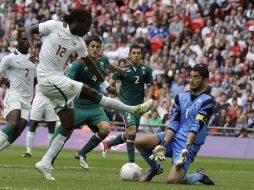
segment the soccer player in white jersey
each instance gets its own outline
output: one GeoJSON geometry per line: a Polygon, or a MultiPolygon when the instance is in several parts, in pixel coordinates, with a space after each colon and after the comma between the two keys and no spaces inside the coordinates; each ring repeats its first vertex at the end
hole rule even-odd
{"type": "Polygon", "coordinates": [[[46,97],[42,94],[37,86],[36,87],[35,96],[33,100],[30,117],[30,126],[28,132],[27,130],[26,143],[26,151],[22,156],[22,157],[27,158],[31,157],[32,153],[32,148],[35,137],[35,132],[39,123],[40,122],[44,121],[46,123],[48,130],[48,142],[50,142],[51,138],[53,135],[55,131],[56,121],[59,119],[53,108],[50,103],[47,97],[46,97]]]}
{"type": "Polygon", "coordinates": [[[10,86],[6,93],[4,101],[4,116],[7,121],[7,125],[0,132],[0,151],[4,150],[12,144],[20,135],[26,126],[30,113],[32,97],[33,88],[34,84],[34,77],[36,65],[29,61],[29,53],[28,55],[29,48],[29,44],[26,38],[25,31],[20,30],[18,34],[18,46],[16,50],[3,58],[0,64],[0,69],[1,79],[7,77],[10,82],[10,86]]]}
{"type": "Polygon", "coordinates": [[[51,173],[50,165],[53,158],[55,157],[74,128],[74,115],[73,102],[74,98],[87,99],[93,101],[103,107],[106,107],[122,111],[126,111],[137,115],[141,115],[152,107],[153,100],[149,100],[143,104],[136,106],[128,106],[112,98],[106,97],[101,95],[97,91],[82,83],[68,78],[64,74],[63,67],[71,53],[75,50],[84,62],[88,63],[87,66],[104,85],[108,91],[116,93],[116,90],[105,81],[104,78],[98,69],[96,65],[88,55],[86,46],[84,41],[82,38],[89,30],[92,23],[92,18],[91,13],[85,10],[77,9],[72,11],[69,15],[64,15],[64,22],[50,20],[46,22],[26,28],[26,32],[31,48],[31,55],[30,59],[35,62],[37,61],[37,53],[33,43],[34,38],[34,34],[41,34],[45,36],[42,45],[39,56],[39,64],[37,70],[38,87],[43,94],[49,98],[50,102],[59,116],[62,125],[57,129],[52,138],[50,146],[40,162],[36,162],[36,168],[43,173],[46,180],[55,180],[51,173]]]}

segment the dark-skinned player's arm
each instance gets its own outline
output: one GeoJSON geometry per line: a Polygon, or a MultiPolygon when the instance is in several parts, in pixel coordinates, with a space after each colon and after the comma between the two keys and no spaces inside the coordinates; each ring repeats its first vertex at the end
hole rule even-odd
{"type": "Polygon", "coordinates": [[[116,96],[118,95],[118,94],[115,88],[108,83],[104,78],[102,74],[99,70],[96,64],[89,56],[89,55],[86,57],[81,57],[82,60],[86,63],[87,63],[86,65],[91,72],[92,70],[92,72],[99,80],[104,86],[107,90],[110,93],[116,96]]]}
{"type": "Polygon", "coordinates": [[[180,122],[181,118],[181,111],[180,106],[179,95],[176,95],[173,106],[173,110],[171,116],[169,124],[166,130],[164,139],[162,140],[158,146],[156,146],[150,159],[157,161],[161,161],[165,160],[165,156],[166,148],[167,143],[171,141],[179,127],[180,122]]]}
{"type": "Polygon", "coordinates": [[[34,63],[38,63],[39,61],[38,57],[38,53],[35,47],[33,41],[34,43],[34,34],[39,34],[39,26],[38,24],[36,25],[30,26],[25,28],[25,33],[28,41],[31,48],[29,60],[34,63]]]}
{"type": "Polygon", "coordinates": [[[122,68],[117,66],[113,64],[110,64],[109,67],[110,70],[115,71],[119,73],[125,72],[125,71],[129,69],[127,68],[122,68]]]}
{"type": "Polygon", "coordinates": [[[203,127],[207,126],[207,124],[209,121],[209,120],[214,112],[215,105],[214,100],[212,97],[203,102],[203,103],[199,109],[198,114],[196,115],[194,124],[191,127],[191,129],[188,135],[185,148],[181,150],[180,156],[176,162],[176,167],[179,167],[183,165],[187,159],[187,156],[190,150],[196,139],[196,137],[199,132],[203,127]]]}

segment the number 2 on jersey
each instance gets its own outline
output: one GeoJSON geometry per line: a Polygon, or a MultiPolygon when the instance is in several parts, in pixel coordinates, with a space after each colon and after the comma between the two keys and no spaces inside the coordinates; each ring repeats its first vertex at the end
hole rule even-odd
{"type": "Polygon", "coordinates": [[[135,79],[135,84],[139,84],[139,76],[135,76],[136,80],[135,79]]]}
{"type": "Polygon", "coordinates": [[[59,55],[62,59],[63,55],[67,50],[66,48],[60,45],[59,45],[58,49],[56,53],[56,55],[59,55]]]}

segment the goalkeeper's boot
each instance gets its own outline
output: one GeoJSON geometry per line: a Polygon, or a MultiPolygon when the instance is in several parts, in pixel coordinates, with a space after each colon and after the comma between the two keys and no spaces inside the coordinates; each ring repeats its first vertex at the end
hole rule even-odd
{"type": "Polygon", "coordinates": [[[26,152],[20,156],[24,157],[22,158],[28,158],[32,156],[30,153],[26,152]]]}
{"type": "Polygon", "coordinates": [[[89,167],[86,160],[86,155],[85,157],[81,155],[77,152],[75,154],[75,159],[78,159],[80,163],[80,165],[83,169],[88,170],[89,168],[89,167]]]}
{"type": "Polygon", "coordinates": [[[153,100],[151,99],[149,99],[149,100],[145,102],[142,104],[135,106],[134,116],[135,114],[137,117],[141,117],[143,114],[147,112],[152,108],[153,104],[153,100]]]}
{"type": "Polygon", "coordinates": [[[139,181],[142,182],[147,182],[151,181],[154,176],[159,175],[162,173],[163,173],[163,168],[160,167],[160,165],[158,165],[158,169],[156,170],[151,170],[153,169],[148,170],[146,174],[142,177],[141,178],[139,181]]]}
{"type": "Polygon", "coordinates": [[[214,180],[210,178],[209,178],[204,169],[205,168],[199,168],[197,169],[197,173],[198,173],[203,175],[203,179],[199,181],[201,183],[207,185],[215,185],[214,180]]]}
{"type": "Polygon", "coordinates": [[[108,146],[108,140],[105,139],[102,143],[103,145],[102,157],[106,159],[108,158],[108,152],[110,149],[108,146]]]}
{"type": "Polygon", "coordinates": [[[41,161],[40,161],[36,163],[35,167],[39,172],[43,173],[45,179],[48,180],[54,180],[56,179],[52,176],[51,171],[51,167],[50,165],[48,166],[41,161]]]}

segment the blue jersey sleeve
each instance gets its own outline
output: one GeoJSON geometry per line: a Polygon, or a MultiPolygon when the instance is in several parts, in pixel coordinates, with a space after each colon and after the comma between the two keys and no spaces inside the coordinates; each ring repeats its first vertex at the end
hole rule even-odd
{"type": "Polygon", "coordinates": [[[176,95],[173,106],[173,109],[170,120],[168,127],[168,129],[170,129],[174,131],[175,133],[178,130],[181,118],[181,110],[180,106],[179,95],[176,95]]]}
{"type": "Polygon", "coordinates": [[[191,132],[195,133],[196,135],[205,125],[206,127],[210,118],[213,114],[214,113],[215,103],[213,98],[212,97],[204,101],[199,110],[197,115],[196,116],[195,121],[191,128],[191,132]]]}

